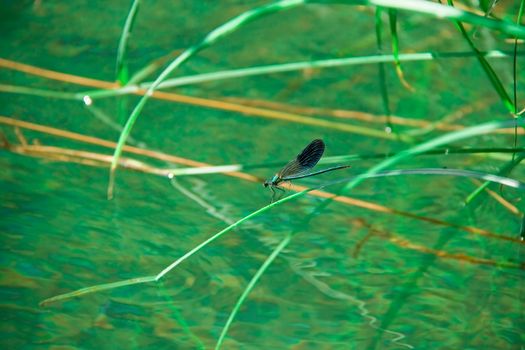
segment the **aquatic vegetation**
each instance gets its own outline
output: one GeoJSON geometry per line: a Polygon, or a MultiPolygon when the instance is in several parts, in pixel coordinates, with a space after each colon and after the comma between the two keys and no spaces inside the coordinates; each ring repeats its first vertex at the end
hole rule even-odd
{"type": "MultiPolygon", "coordinates": [[[[148,41],[144,23],[157,23],[155,5],[133,0],[126,17],[122,10],[120,34],[110,80],[88,77],[24,63],[22,57],[0,57],[0,67],[11,74],[0,86],[1,98],[28,98],[28,113],[53,105],[53,116],[41,121],[8,106],[0,119],[2,142],[7,164],[15,164],[4,177],[26,178],[20,155],[43,159],[36,167],[53,169],[66,162],[75,176],[65,176],[70,182],[85,175],[79,169],[109,168],[109,181],[99,177],[69,187],[86,189],[78,202],[86,204],[98,198],[103,221],[69,226],[81,232],[79,242],[68,242],[67,265],[50,246],[44,249],[36,238],[27,245],[51,258],[53,280],[37,283],[50,286],[39,305],[52,315],[58,308],[94,295],[109,295],[127,319],[143,320],[140,304],[127,305],[134,296],[118,297],[132,286],[144,293],[150,293],[144,285],[156,286],[146,301],[164,300],[158,309],[163,321],[155,323],[154,334],[171,342],[178,331],[181,346],[200,348],[250,343],[232,334],[232,328],[248,307],[242,328],[261,312],[248,309],[254,300],[280,305],[286,297],[295,302],[304,296],[292,288],[304,282],[321,294],[320,299],[308,296],[303,306],[318,300],[320,307],[303,320],[279,314],[280,308],[266,314],[271,331],[260,331],[268,349],[318,342],[329,347],[352,341],[352,347],[379,348],[384,339],[393,346],[408,348],[429,347],[418,335],[426,323],[447,329],[446,322],[430,310],[445,303],[443,314],[454,320],[471,315],[454,316],[457,308],[448,293],[459,288],[442,284],[480,285],[463,279],[484,272],[493,279],[493,291],[513,286],[495,280],[497,271],[517,284],[525,267],[520,254],[524,235],[523,193],[525,189],[523,166],[525,123],[518,94],[525,78],[521,75],[519,43],[525,38],[525,28],[521,23],[524,5],[494,3],[491,8],[483,1],[478,9],[467,3],[381,0],[339,1],[283,0],[254,6],[226,4],[230,11],[202,27],[206,31],[162,49],[164,54],[137,60],[137,42],[171,42],[157,26],[148,41]],[[224,299],[206,322],[179,302],[170,291],[183,294],[182,300],[217,297],[221,291],[224,287],[224,299]],[[129,227],[139,226],[143,211],[156,218],[144,226],[129,250],[117,238],[90,239],[99,226],[114,224],[117,237],[129,237],[129,227]],[[95,119],[73,126],[59,123],[69,103],[95,119]],[[314,331],[301,333],[301,329],[313,326],[333,299],[348,307],[345,314],[329,315],[314,331]],[[404,320],[413,296],[421,298],[420,324],[404,320]],[[292,179],[286,194],[269,203],[261,184],[273,191],[292,179]],[[238,270],[225,277],[218,270],[226,250],[238,270]],[[291,289],[257,297],[257,289],[275,282],[291,289]],[[275,318],[296,325],[297,333],[275,336],[282,323],[272,323],[275,318]],[[187,187],[196,176],[211,182],[206,190],[187,187]],[[279,46],[278,39],[295,36],[301,47],[279,46]],[[210,285],[185,294],[195,282],[210,277],[210,285]],[[181,283],[177,274],[187,263],[192,274],[181,283]],[[261,176],[281,167],[276,176],[264,181],[261,176]],[[326,19],[349,22],[343,30],[326,19]],[[101,187],[107,186],[107,200],[99,198],[101,187]],[[376,283],[387,289],[374,297],[376,283]],[[275,279],[271,268],[286,269],[275,279]],[[159,226],[170,235],[156,237],[159,226]],[[278,27],[293,24],[295,33],[278,27]],[[295,159],[288,159],[313,139],[295,159]],[[133,268],[113,268],[127,261],[133,268]],[[367,332],[354,325],[361,318],[367,332]],[[147,178],[159,181],[142,188],[147,178]],[[96,258],[87,251],[104,251],[96,258]],[[171,276],[181,285],[169,286],[171,276]],[[192,264],[198,255],[206,262],[192,264]],[[164,267],[150,271],[153,262],[164,267]],[[318,163],[332,166],[313,170],[318,163]],[[108,139],[117,134],[117,142],[108,139]]],[[[516,320],[511,314],[507,333],[483,347],[518,343],[516,320]]],[[[431,342],[451,341],[451,348],[467,348],[469,340],[457,335],[444,340],[438,335],[431,342]]],[[[109,330],[119,326],[105,320],[111,305],[106,305],[94,324],[109,330]]],[[[516,306],[502,297],[509,311],[516,306]]],[[[10,218],[12,227],[26,227],[10,218]]],[[[59,176],[49,175],[51,187],[59,176]]],[[[20,268],[38,274],[23,263],[20,268]]],[[[5,239],[10,245],[17,232],[5,239]]],[[[80,208],[73,217],[82,218],[80,208]]]]}

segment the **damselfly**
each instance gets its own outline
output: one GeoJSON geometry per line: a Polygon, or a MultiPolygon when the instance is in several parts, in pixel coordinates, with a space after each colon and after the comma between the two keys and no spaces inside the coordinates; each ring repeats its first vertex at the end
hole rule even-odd
{"type": "Polygon", "coordinates": [[[331,171],[351,167],[348,165],[337,166],[314,172],[309,172],[318,162],[324,153],[325,145],[323,141],[319,139],[315,139],[306,146],[300,154],[299,154],[270,179],[264,182],[264,187],[269,187],[272,192],[272,202],[274,201],[276,193],[275,190],[286,192],[279,186],[282,182],[304,178],[317,175],[331,171]]]}

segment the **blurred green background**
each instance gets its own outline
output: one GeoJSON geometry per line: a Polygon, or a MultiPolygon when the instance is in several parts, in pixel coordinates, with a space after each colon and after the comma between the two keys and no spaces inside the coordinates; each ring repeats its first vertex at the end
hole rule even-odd
{"type": "MultiPolygon", "coordinates": [[[[83,287],[158,273],[164,267],[224,227],[269,203],[270,193],[259,184],[220,174],[182,177],[177,181],[186,191],[181,192],[165,178],[120,168],[117,172],[116,195],[110,202],[106,197],[108,169],[17,154],[7,146],[21,143],[12,125],[0,124],[4,140],[0,160],[0,193],[2,349],[127,349],[212,349],[236,301],[259,266],[289,231],[297,232],[289,246],[262,277],[232,324],[223,349],[523,349],[525,345],[523,246],[518,240],[524,207],[523,192],[510,188],[489,187],[515,206],[517,213],[507,209],[485,192],[467,206],[464,199],[479,186],[470,179],[445,176],[405,176],[366,180],[348,195],[395,210],[448,222],[448,226],[335,202],[318,210],[324,199],[308,195],[269,210],[216,241],[172,271],[160,283],[129,286],[40,307],[39,301],[83,287]],[[474,234],[456,226],[473,226],[495,236],[474,234]],[[494,263],[484,264],[461,257],[471,257],[494,263]]],[[[326,156],[388,154],[412,147],[394,136],[412,132],[416,144],[446,133],[442,130],[423,131],[394,123],[394,134],[377,137],[325,127],[152,98],[146,105],[132,132],[129,144],[211,164],[268,164],[246,172],[267,179],[314,138],[322,138],[327,145],[326,156]]],[[[117,47],[130,5],[130,1],[0,1],[0,58],[58,72],[114,83],[117,47]]],[[[174,77],[245,67],[377,54],[374,7],[312,4],[258,19],[201,52],[173,73],[174,77]]],[[[173,93],[305,114],[315,107],[314,118],[384,131],[386,123],[334,117],[323,109],[364,113],[379,118],[385,114],[377,63],[215,81],[169,89],[173,93]]],[[[511,118],[474,56],[402,63],[404,74],[413,91],[403,87],[392,64],[384,65],[391,115],[429,122],[442,120],[464,126],[511,118]]],[[[266,2],[258,1],[142,2],[129,40],[127,61],[131,75],[158,59],[162,66],[226,20],[266,2]]],[[[0,92],[0,115],[114,141],[118,140],[120,126],[140,98],[134,95],[97,99],[90,109],[80,101],[0,92]]],[[[452,22],[415,13],[399,12],[397,20],[401,52],[472,52],[452,22]]],[[[449,154],[417,157],[404,161],[398,168],[459,168],[498,174],[512,155],[449,154]]],[[[50,79],[1,66],[0,83],[61,92],[84,92],[94,88],[50,79]]],[[[507,34],[468,25],[469,32],[480,50],[513,50],[513,42],[507,34]]],[[[22,129],[26,142],[110,154],[111,150],[22,129]]],[[[352,161],[353,168],[298,182],[309,187],[367,171],[381,159],[352,161]]],[[[459,142],[456,147],[513,147],[513,132],[476,137],[459,142]]],[[[488,59],[507,90],[512,92],[512,57],[488,59]]],[[[519,1],[496,5],[493,15],[515,22],[519,1]]],[[[387,13],[383,13],[383,52],[392,52],[387,13]]],[[[508,176],[525,181],[525,168],[517,165],[508,176]]],[[[518,58],[518,88],[525,85],[522,56],[518,58]]],[[[177,166],[158,161],[151,164],[163,168],[177,166]]],[[[145,80],[154,80],[161,70],[157,70],[145,80]]],[[[522,129],[517,144],[523,146],[522,129]]]]}

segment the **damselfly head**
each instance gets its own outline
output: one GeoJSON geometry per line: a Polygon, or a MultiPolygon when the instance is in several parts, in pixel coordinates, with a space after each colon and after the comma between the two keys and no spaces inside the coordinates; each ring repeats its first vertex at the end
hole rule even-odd
{"type": "Polygon", "coordinates": [[[268,187],[269,186],[269,182],[268,181],[264,181],[263,185],[264,187],[268,187]]]}

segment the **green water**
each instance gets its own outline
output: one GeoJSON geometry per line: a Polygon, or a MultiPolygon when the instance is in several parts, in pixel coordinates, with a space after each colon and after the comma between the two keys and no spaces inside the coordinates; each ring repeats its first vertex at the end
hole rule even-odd
{"type": "MultiPolygon", "coordinates": [[[[295,233],[290,244],[268,269],[237,314],[222,349],[524,349],[525,341],[523,245],[517,241],[522,220],[485,193],[465,207],[465,198],[478,186],[469,179],[446,176],[404,176],[366,180],[348,195],[400,211],[496,233],[495,238],[473,234],[458,228],[370,210],[309,196],[277,206],[228,233],[181,264],[158,283],[137,285],[96,293],[42,307],[38,305],[44,299],[84,287],[155,274],[216,232],[269,203],[270,193],[259,184],[220,174],[182,177],[177,181],[186,191],[180,191],[165,178],[122,169],[117,172],[116,197],[106,200],[108,169],[20,155],[5,149],[0,150],[0,193],[2,349],[184,349],[213,348],[236,301],[260,265],[289,232],[295,233]],[[501,264],[497,266],[437,256],[435,250],[501,264]],[[398,242],[377,234],[365,239],[374,230],[396,235],[398,242]]],[[[284,164],[314,138],[322,138],[327,145],[326,155],[390,153],[407,149],[411,144],[332,129],[153,99],[149,101],[133,130],[131,144],[211,164],[284,164]]],[[[128,1],[16,2],[0,0],[0,58],[61,72],[114,82],[118,39],[130,5],[128,1]]],[[[373,10],[340,5],[310,5],[257,20],[195,56],[174,74],[179,76],[267,64],[376,54],[373,10]]],[[[474,57],[442,60],[404,63],[405,76],[416,92],[403,89],[391,64],[386,66],[391,114],[431,122],[463,109],[464,117],[454,123],[471,125],[510,117],[474,57]]],[[[240,97],[302,106],[351,110],[384,115],[376,64],[276,74],[191,85],[169,91],[211,99],[240,97]]],[[[158,58],[189,47],[227,19],[264,2],[157,2],[142,3],[129,44],[129,66],[132,73],[158,58]]],[[[120,134],[79,101],[0,93],[0,115],[115,141],[120,134]]],[[[469,50],[451,22],[401,12],[398,19],[402,50],[409,52],[469,50]]],[[[450,155],[410,157],[396,168],[459,168],[498,174],[511,156],[450,155]]],[[[51,80],[0,67],[0,83],[50,90],[77,92],[93,88],[51,80]]],[[[27,130],[21,130],[28,142],[111,154],[110,150],[27,130]]],[[[296,182],[310,187],[364,172],[382,159],[352,161],[352,168],[296,182]]],[[[118,125],[120,103],[128,116],[138,97],[96,99],[94,106],[118,125]]],[[[475,137],[454,145],[468,147],[511,147],[514,139],[510,134],[475,137]]],[[[480,30],[476,43],[482,49],[512,50],[502,34],[480,30]]],[[[512,59],[489,60],[510,93],[512,85],[512,59]]],[[[522,212],[525,208],[522,190],[491,187],[522,212]]],[[[318,114],[319,118],[382,130],[385,125],[332,118],[318,114]]],[[[272,176],[280,167],[275,165],[246,171],[264,179],[272,176]]],[[[11,143],[18,143],[13,127],[1,124],[0,130],[11,143]]],[[[508,176],[525,182],[525,168],[520,164],[508,176]]],[[[517,8],[507,4],[497,14],[511,19],[517,8]]],[[[524,64],[518,65],[519,87],[525,86],[524,64]]],[[[444,132],[432,132],[414,140],[421,143],[444,132]]],[[[175,165],[139,157],[161,168],[175,165]]],[[[385,34],[385,51],[389,52],[389,34],[385,34]]],[[[335,192],[343,186],[337,184],[325,190],[335,192]]]]}

